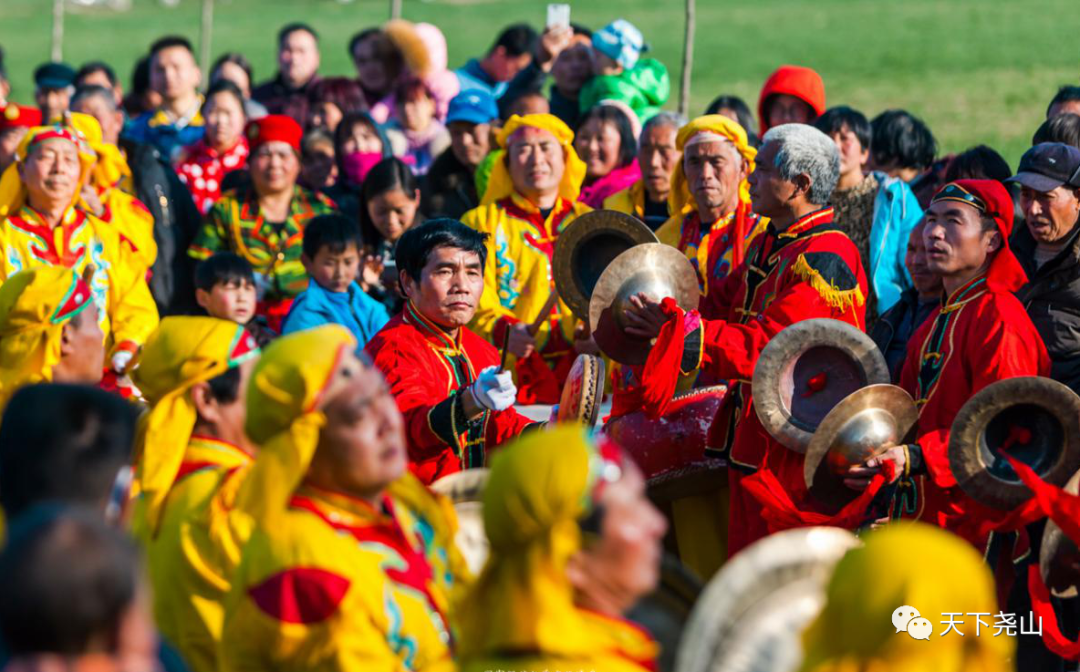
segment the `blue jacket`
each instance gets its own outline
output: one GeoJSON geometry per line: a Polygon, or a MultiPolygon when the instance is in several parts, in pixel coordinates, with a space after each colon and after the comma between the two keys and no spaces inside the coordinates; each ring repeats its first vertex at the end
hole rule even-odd
{"type": "Polygon", "coordinates": [[[904,262],[908,240],[911,232],[923,216],[923,211],[909,186],[900,178],[891,178],[882,173],[875,172],[874,176],[881,185],[875,198],[874,215],[870,239],[870,276],[868,280],[877,299],[877,312],[879,317],[899,301],[902,293],[914,287],[904,262]]]}
{"type": "Polygon", "coordinates": [[[389,316],[384,306],[364,292],[356,282],[350,285],[348,292],[330,292],[313,281],[309,281],[308,288],[295,299],[284,321],[282,331],[283,335],[331,323],[339,324],[349,329],[358,341],[358,346],[362,348],[389,320],[389,316]]]}
{"type": "Polygon", "coordinates": [[[170,164],[175,160],[183,147],[193,144],[204,138],[205,128],[201,116],[184,126],[177,126],[164,120],[163,112],[148,112],[128,122],[123,132],[124,138],[154,146],[170,164]]]}
{"type": "Polygon", "coordinates": [[[471,59],[466,64],[454,71],[459,80],[461,92],[478,89],[484,90],[497,100],[507,91],[510,82],[497,82],[482,68],[478,59],[471,59]]]}

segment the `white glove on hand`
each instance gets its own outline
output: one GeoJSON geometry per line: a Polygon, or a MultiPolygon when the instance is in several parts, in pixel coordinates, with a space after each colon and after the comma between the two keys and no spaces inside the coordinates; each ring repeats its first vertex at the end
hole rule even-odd
{"type": "Polygon", "coordinates": [[[476,381],[471,385],[470,390],[474,398],[478,404],[488,410],[495,411],[502,411],[512,406],[516,398],[517,391],[510,372],[504,371],[499,372],[496,366],[490,366],[481,371],[476,381]]]}
{"type": "Polygon", "coordinates": [[[131,362],[134,356],[133,352],[122,350],[115,353],[111,360],[111,369],[118,374],[124,374],[131,362]]]}

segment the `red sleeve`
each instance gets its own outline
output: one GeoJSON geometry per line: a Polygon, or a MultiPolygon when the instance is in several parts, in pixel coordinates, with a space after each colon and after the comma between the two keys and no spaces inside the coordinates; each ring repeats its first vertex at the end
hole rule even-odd
{"type": "Polygon", "coordinates": [[[488,425],[485,438],[487,450],[497,447],[518,436],[530,425],[535,423],[518,412],[512,407],[504,411],[494,414],[488,425]]]}
{"type": "Polygon", "coordinates": [[[751,381],[759,353],[772,337],[782,329],[801,320],[816,318],[831,318],[860,326],[864,324],[865,304],[841,308],[832,307],[820,293],[808,282],[795,279],[780,290],[765,310],[744,324],[716,320],[704,321],[702,369],[719,378],[731,380],[751,381]]]}
{"type": "Polygon", "coordinates": [[[366,349],[375,366],[382,372],[404,418],[410,459],[417,462],[435,457],[447,450],[458,453],[458,443],[449,436],[441,437],[432,425],[433,412],[437,413],[436,407],[447,402],[450,383],[447,370],[441,365],[425,343],[408,338],[409,334],[403,330],[392,330],[381,331],[368,345],[366,349]]]}
{"type": "MultiPolygon", "coordinates": [[[[716,291],[709,292],[699,311],[705,319],[731,319],[731,306],[743,285],[747,262],[745,261],[738,268],[734,269],[720,282],[716,284],[716,291]]],[[[747,251],[748,259],[753,249],[747,251]]]]}
{"type": "MultiPolygon", "coordinates": [[[[991,383],[1008,378],[1027,376],[1049,376],[1050,361],[1045,345],[1020,303],[1010,295],[996,295],[976,312],[964,331],[962,350],[959,354],[964,356],[963,366],[946,370],[938,384],[948,391],[951,385],[950,378],[962,374],[970,380],[970,387],[963,383],[953,386],[960,389],[969,389],[972,396],[991,383]]],[[[929,474],[937,485],[944,488],[957,485],[948,460],[948,446],[951,434],[951,420],[941,426],[923,426],[920,422],[920,433],[915,441],[921,449],[929,474]]],[[[910,347],[902,381],[904,388],[913,393],[918,373],[918,348],[913,353],[910,347]]]]}

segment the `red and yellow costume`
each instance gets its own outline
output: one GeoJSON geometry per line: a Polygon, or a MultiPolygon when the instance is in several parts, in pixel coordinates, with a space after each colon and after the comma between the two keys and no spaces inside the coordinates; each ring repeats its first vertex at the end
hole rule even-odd
{"type": "Polygon", "coordinates": [[[141,264],[150,270],[157,258],[157,246],[154,236],[154,218],[148,208],[134,196],[134,185],[131,171],[123,154],[116,145],[104,142],[100,125],[94,117],[79,113],[70,113],[71,124],[80,134],[97,156],[90,174],[90,184],[98,195],[104,210],[99,219],[116,227],[122,242],[130,248],[141,264]]]}
{"type": "Polygon", "coordinates": [[[64,325],[91,304],[92,294],[89,286],[71,270],[57,266],[43,266],[16,274],[0,287],[0,412],[4,408],[14,393],[23,386],[52,380],[53,368],[61,361],[61,338],[64,325]]]}
{"type": "Polygon", "coordinates": [[[0,283],[19,271],[46,265],[64,266],[81,275],[88,264],[94,267],[91,286],[110,357],[117,350],[136,351],[158,325],[158,312],[146,282],[146,268],[128,245],[123,244],[116,228],[76,207],[77,193],[58,226],[52,228],[27,204],[27,193],[18,173],[18,165],[25,160],[35,144],[57,138],[68,140],[78,147],[83,180],[87,180],[95,158],[75,129],[58,126],[32,128],[17,148],[16,163],[8,167],[0,179],[0,247],[4,254],[0,264],[0,283]]]}
{"type": "Polygon", "coordinates": [[[489,450],[520,434],[530,421],[511,408],[500,412],[487,411],[478,419],[470,422],[465,416],[459,394],[475,381],[479,372],[490,366],[500,366],[500,355],[494,347],[466,328],[461,328],[456,340],[450,338],[443,330],[419,313],[411,302],[367,344],[366,349],[374,364],[383,373],[405,421],[411,469],[422,482],[429,484],[443,476],[465,469],[485,466],[489,450]]]}
{"type": "Polygon", "coordinates": [[[950,529],[962,535],[983,551],[988,537],[977,530],[979,507],[960,490],[949,466],[948,447],[952,422],[965,402],[990,383],[1015,376],[1049,376],[1050,360],[1044,344],[1022,305],[1012,293],[1026,283],[1026,276],[1007,245],[1013,222],[1013,203],[1006,190],[997,181],[963,180],[948,184],[933,198],[983,206],[983,214],[996,220],[1004,245],[995,254],[986,272],[952,293],[915,333],[909,344],[900,384],[915,399],[920,411],[915,442],[920,449],[927,474],[902,481],[895,514],[920,519],[950,529]]]}
{"type": "Polygon", "coordinates": [[[857,249],[847,236],[832,225],[832,208],[823,208],[799,219],[782,232],[771,226],[750,244],[744,265],[707,298],[701,309],[701,332],[686,336],[686,348],[673,353],[659,341],[644,369],[646,396],[662,402],[651,411],[661,416],[665,399],[670,399],[679,370],[689,371],[696,362],[703,373],[731,383],[729,395],[714,424],[710,444],[729,461],[730,515],[728,556],[768,533],[758,504],[741,482],[765,463],[797,501],[805,498],[803,455],[787,449],[764,430],[754,410],[750,384],[760,351],[777,332],[798,321],[811,318],[833,318],[864,328],[866,281],[857,249]],[[658,373],[650,377],[650,368],[658,373]]]}
{"type": "Polygon", "coordinates": [[[148,341],[132,377],[151,407],[141,418],[136,450],[138,461],[133,491],[137,494],[132,519],[133,530],[144,544],[154,601],[155,622],[164,637],[178,649],[194,672],[214,672],[217,668],[217,650],[224,615],[223,604],[244,543],[250,535],[250,520],[233,506],[237,489],[248,472],[252,459],[241,447],[210,437],[192,435],[198,416],[190,391],[196,384],[208,381],[260,354],[252,336],[236,323],[209,317],[168,317],[148,341]]]}
{"type": "Polygon", "coordinates": [[[452,507],[407,473],[391,485],[376,504],[302,484],[327,419],[318,408],[320,401],[341,376],[339,362],[357,343],[348,331],[337,325],[328,325],[278,338],[266,348],[248,387],[246,433],[261,449],[237,497],[237,506],[251,512],[256,528],[242,554],[227,603],[219,666],[225,672],[241,670],[330,670],[341,671],[449,669],[455,624],[448,613],[452,591],[461,588],[468,571],[453,542],[456,525],[452,507]]]}
{"type": "MultiPolygon", "coordinates": [[[[577,200],[586,168],[573,149],[573,132],[561,121],[548,113],[512,117],[496,138],[504,151],[511,136],[524,126],[549,131],[562,145],[566,161],[556,204],[546,217],[537,206],[515,191],[504,156],[495,161],[481,205],[465,214],[461,222],[489,236],[484,289],[471,329],[500,348],[505,341],[508,328],[518,322],[535,323],[555,287],[551,268],[557,236],[576,218],[591,209],[577,200]]],[[[573,345],[576,320],[569,308],[560,299],[536,333],[537,353],[522,361],[508,360],[508,368],[515,371],[520,403],[557,403],[565,380],[576,356],[573,345]]]]}
{"type": "Polygon", "coordinates": [[[593,670],[607,672],[642,672],[656,669],[657,645],[642,628],[617,616],[601,614],[575,605],[575,590],[567,575],[567,563],[582,547],[582,531],[577,523],[595,509],[605,486],[621,478],[624,458],[614,443],[602,438],[595,444],[580,427],[563,426],[547,432],[535,432],[510,445],[495,457],[484,494],[483,521],[491,546],[491,553],[476,585],[462,606],[462,634],[459,659],[462,672],[497,670],[593,670]]]}
{"type": "MultiPolygon", "coordinates": [[[[690,191],[681,160],[673,171],[669,196],[669,210],[674,214],[656,232],[660,242],[676,247],[685,254],[698,272],[702,288],[706,295],[742,263],[745,250],[753,239],[762,232],[767,222],[751,211],[748,185],[744,179],[739,186],[739,199],[735,210],[704,226],[690,191]]],[[[693,120],[680,129],[676,137],[676,147],[681,152],[693,141],[726,140],[733,144],[741,157],[748,163],[747,174],[754,170],[757,150],[749,144],[746,132],[739,124],[722,115],[707,115],[693,120]]]]}

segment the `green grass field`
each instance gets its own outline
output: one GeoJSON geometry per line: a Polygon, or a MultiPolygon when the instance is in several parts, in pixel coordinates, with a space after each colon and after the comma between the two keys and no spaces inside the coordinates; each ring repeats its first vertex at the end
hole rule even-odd
{"type": "MultiPolygon", "coordinates": [[[[1014,166],[1042,119],[1048,100],[1061,83],[1080,84],[1080,17],[1075,0],[816,0],[697,0],[698,19],[691,110],[698,113],[718,93],[735,93],[755,107],[760,84],[779,63],[814,66],[824,77],[829,105],[850,104],[871,116],[889,107],[904,107],[926,119],[945,151],[957,151],[982,142],[998,148],[1014,166]]],[[[275,30],[290,20],[309,21],[322,34],[324,74],[353,74],[345,46],[352,33],[387,19],[389,1],[359,0],[344,4],[331,0],[217,0],[212,52],[243,51],[255,65],[257,80],[274,74],[275,30]]],[[[74,64],[100,58],[113,64],[126,78],[136,57],[158,36],[172,32],[198,38],[200,1],[180,0],[178,8],[165,8],[153,0],[133,0],[132,11],[70,10],[66,20],[65,59],[74,64]]],[[[404,0],[404,18],[438,24],[447,35],[452,67],[485,50],[501,26],[524,19],[539,27],[546,18],[545,0],[404,0]]],[[[683,0],[577,1],[573,6],[573,20],[595,27],[621,15],[637,24],[678,83],[683,35],[683,0]]],[[[28,102],[32,94],[31,69],[48,58],[52,3],[48,0],[1,0],[0,37],[14,85],[13,99],[28,102]]]]}

